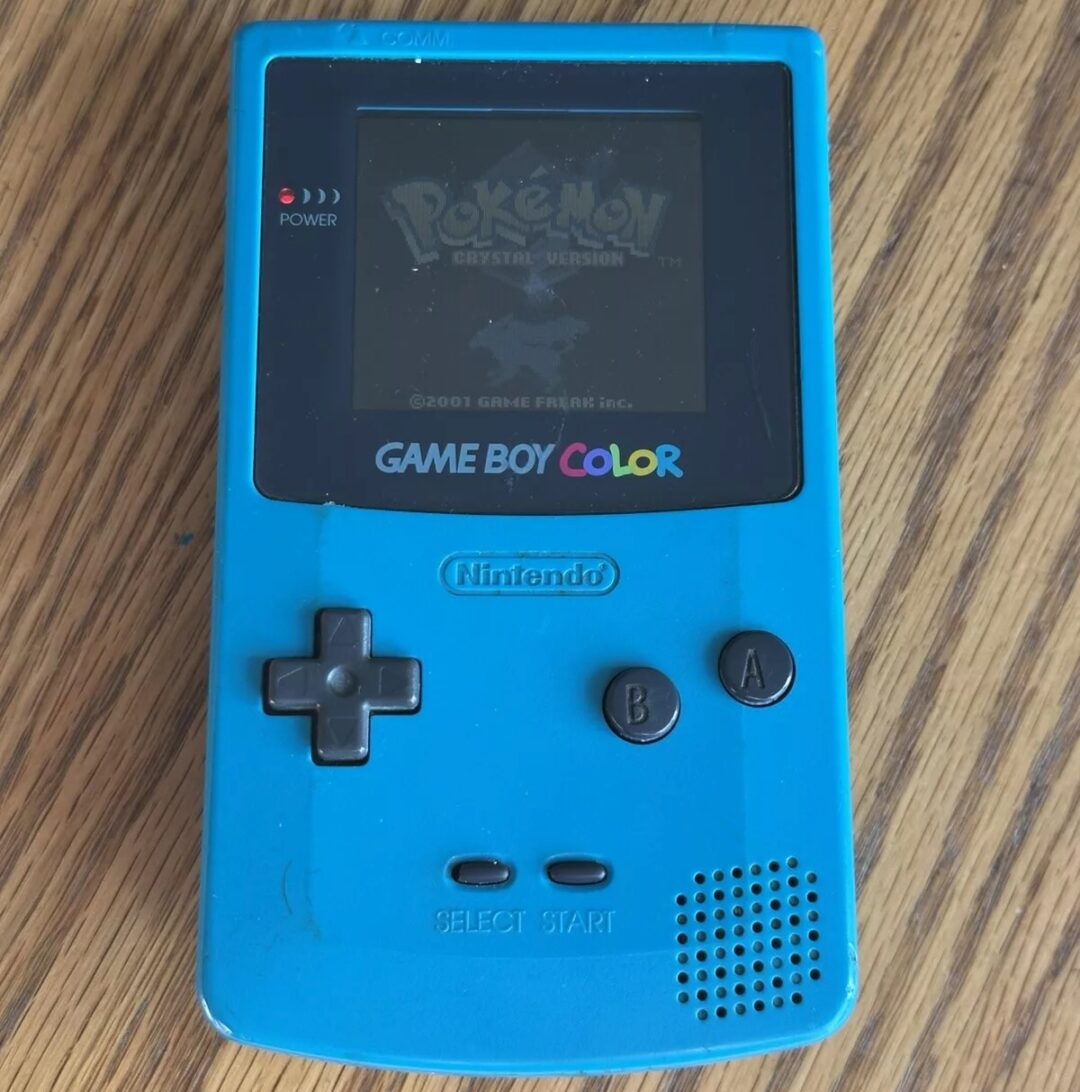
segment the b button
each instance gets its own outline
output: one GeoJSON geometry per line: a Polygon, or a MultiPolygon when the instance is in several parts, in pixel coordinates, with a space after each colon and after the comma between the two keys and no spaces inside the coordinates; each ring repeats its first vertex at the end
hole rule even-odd
{"type": "Polygon", "coordinates": [[[603,711],[605,719],[611,729],[624,740],[639,744],[653,743],[665,737],[674,727],[679,717],[681,706],[678,690],[669,678],[653,668],[636,667],[622,671],[611,680],[604,694],[603,711]]]}

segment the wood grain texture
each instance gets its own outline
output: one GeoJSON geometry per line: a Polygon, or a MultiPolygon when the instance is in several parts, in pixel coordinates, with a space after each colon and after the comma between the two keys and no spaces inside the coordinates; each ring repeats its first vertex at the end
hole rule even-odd
{"type": "MultiPolygon", "coordinates": [[[[999,1089],[1071,1090],[1080,1087],[1080,325],[1080,7],[1078,0],[744,0],[339,3],[99,0],[0,0],[0,937],[0,1089],[465,1091],[480,1083],[350,1070],[248,1051],[219,1041],[202,1021],[193,992],[216,415],[228,34],[248,18],[314,16],[791,22],[817,26],[830,48],[835,250],[853,749],[863,990],[854,1018],[837,1037],[812,1049],[706,1069],[623,1078],[543,1082],[557,1092],[999,1089]]],[[[526,1092],[541,1082],[501,1082],[502,1092],[526,1092]]]]}

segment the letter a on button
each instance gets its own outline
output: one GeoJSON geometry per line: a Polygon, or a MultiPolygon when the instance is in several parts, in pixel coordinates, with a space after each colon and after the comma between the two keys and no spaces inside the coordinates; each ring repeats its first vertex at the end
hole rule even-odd
{"type": "Polygon", "coordinates": [[[749,688],[752,682],[759,689],[765,689],[765,684],[756,648],[749,648],[746,653],[744,669],[740,687],[745,690],[749,688]]]}

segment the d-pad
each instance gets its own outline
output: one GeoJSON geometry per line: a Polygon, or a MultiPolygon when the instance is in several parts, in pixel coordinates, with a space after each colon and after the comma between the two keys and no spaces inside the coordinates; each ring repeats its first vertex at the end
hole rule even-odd
{"type": "Polygon", "coordinates": [[[310,713],[314,722],[314,757],[320,764],[358,764],[367,761],[370,749],[370,716],[375,713],[414,713],[419,709],[421,668],[416,659],[372,657],[372,614],[365,609],[324,609],[317,614],[316,657],[308,659],[273,659],[265,664],[265,703],[268,711],[277,714],[310,713]]]}

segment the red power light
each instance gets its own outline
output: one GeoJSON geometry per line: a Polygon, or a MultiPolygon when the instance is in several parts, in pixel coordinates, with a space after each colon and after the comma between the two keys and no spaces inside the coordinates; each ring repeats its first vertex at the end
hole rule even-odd
{"type": "Polygon", "coordinates": [[[285,186],[280,189],[278,193],[278,199],[280,204],[287,206],[294,203],[296,196],[292,188],[285,186]]]}

